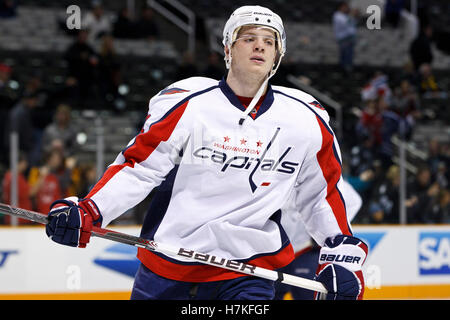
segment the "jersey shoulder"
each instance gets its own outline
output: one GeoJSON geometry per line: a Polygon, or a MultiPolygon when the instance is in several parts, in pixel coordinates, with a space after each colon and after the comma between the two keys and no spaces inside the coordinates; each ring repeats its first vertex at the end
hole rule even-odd
{"type": "Polygon", "coordinates": [[[205,77],[190,77],[173,83],[164,89],[159,92],[159,95],[166,95],[180,93],[188,93],[186,92],[194,93],[213,86],[218,85],[219,81],[217,80],[205,77]]]}
{"type": "Polygon", "coordinates": [[[326,110],[315,97],[299,89],[281,86],[271,86],[275,93],[280,93],[285,96],[298,103],[300,107],[306,108],[312,112],[319,116],[328,122],[330,119],[327,111],[326,110]]]}
{"type": "Polygon", "coordinates": [[[149,104],[149,113],[165,112],[175,107],[186,100],[199,94],[204,90],[218,85],[218,81],[210,78],[202,77],[192,77],[175,82],[163,89],[150,99],[149,104]]]}
{"type": "Polygon", "coordinates": [[[210,78],[202,77],[191,77],[186,79],[180,80],[171,84],[159,92],[155,97],[159,97],[162,99],[175,99],[184,98],[211,87],[218,85],[218,81],[210,78]]]}

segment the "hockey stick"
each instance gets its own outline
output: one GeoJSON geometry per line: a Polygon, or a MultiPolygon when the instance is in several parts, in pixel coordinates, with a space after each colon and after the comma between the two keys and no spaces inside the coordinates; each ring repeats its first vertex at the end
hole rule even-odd
{"type": "MultiPolygon", "coordinates": [[[[96,237],[102,238],[146,249],[152,251],[161,253],[171,257],[182,257],[197,262],[238,272],[249,275],[267,279],[274,281],[323,293],[327,293],[325,287],[320,282],[299,277],[288,274],[275,271],[237,261],[229,260],[212,255],[200,253],[195,251],[183,248],[179,248],[138,237],[98,227],[93,227],[91,234],[96,237]]],[[[48,220],[47,216],[37,212],[13,207],[9,205],[0,203],[0,213],[30,220],[42,224],[47,224],[48,220]]]]}

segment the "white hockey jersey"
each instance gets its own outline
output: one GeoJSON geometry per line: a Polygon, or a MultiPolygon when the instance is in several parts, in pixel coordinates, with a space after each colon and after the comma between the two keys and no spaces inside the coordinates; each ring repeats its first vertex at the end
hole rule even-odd
{"type": "MultiPolygon", "coordinates": [[[[298,211],[302,209],[296,206],[294,198],[297,195],[293,192],[292,195],[283,209],[283,214],[281,220],[281,224],[287,234],[296,256],[308,250],[312,247],[313,243],[302,219],[304,215],[308,217],[308,213],[298,211]]],[[[353,188],[351,184],[344,179],[341,182],[340,190],[344,200],[346,208],[348,222],[350,223],[359,211],[362,205],[362,199],[358,192],[353,188]]]]}
{"type": "MultiPolygon", "coordinates": [[[[254,118],[248,117],[241,126],[238,122],[245,109],[224,79],[220,81],[199,77],[194,77],[177,82],[160,92],[150,100],[147,118],[142,130],[118,156],[87,196],[95,201],[103,217],[103,227],[147,197],[154,188],[158,187],[142,227],[141,236],[158,242],[272,269],[283,267],[294,258],[292,246],[280,223],[283,207],[292,191],[296,193],[296,206],[306,213],[303,217],[306,227],[316,242],[322,245],[326,238],[338,234],[352,234],[347,221],[345,205],[341,193],[341,164],[339,147],[329,124],[328,114],[313,97],[299,90],[269,85],[265,98],[254,118]]],[[[191,262],[138,248],[138,257],[142,263],[155,273],[170,279],[193,282],[224,280],[244,276],[239,273],[191,262]]]]}

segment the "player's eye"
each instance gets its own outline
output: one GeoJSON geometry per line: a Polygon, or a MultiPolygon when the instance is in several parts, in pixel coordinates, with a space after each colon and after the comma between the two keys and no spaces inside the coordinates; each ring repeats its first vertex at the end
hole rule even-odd
{"type": "Polygon", "coordinates": [[[265,45],[269,46],[273,46],[275,42],[275,40],[273,37],[267,36],[248,35],[243,35],[237,40],[242,40],[247,43],[250,43],[256,41],[258,37],[261,37],[265,44],[265,45]]]}
{"type": "Polygon", "coordinates": [[[242,39],[246,42],[251,42],[255,41],[255,37],[250,35],[246,35],[240,38],[242,39]]]}
{"type": "Polygon", "coordinates": [[[265,38],[265,44],[269,46],[273,46],[274,41],[272,40],[274,39],[269,38],[265,38]]]}

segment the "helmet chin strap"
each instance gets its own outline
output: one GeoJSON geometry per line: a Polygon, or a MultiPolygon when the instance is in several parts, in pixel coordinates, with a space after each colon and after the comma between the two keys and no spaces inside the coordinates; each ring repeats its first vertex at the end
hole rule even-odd
{"type": "Polygon", "coordinates": [[[265,78],[265,79],[255,95],[246,109],[241,116],[241,117],[239,120],[239,125],[242,125],[245,120],[251,111],[252,111],[256,104],[259,100],[266,87],[267,84],[270,77],[271,76],[269,76],[265,78]]]}
{"type": "MultiPolygon", "coordinates": [[[[282,57],[283,56],[280,56],[277,63],[275,68],[272,68],[272,69],[261,85],[257,92],[246,109],[241,116],[239,120],[239,125],[242,125],[249,114],[253,109],[261,97],[267,85],[269,80],[276,72],[280,64],[282,57]]],[[[231,54],[230,56],[230,61],[231,59],[231,54]]]]}

